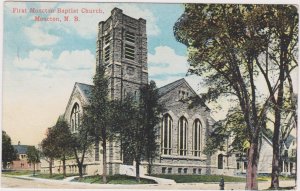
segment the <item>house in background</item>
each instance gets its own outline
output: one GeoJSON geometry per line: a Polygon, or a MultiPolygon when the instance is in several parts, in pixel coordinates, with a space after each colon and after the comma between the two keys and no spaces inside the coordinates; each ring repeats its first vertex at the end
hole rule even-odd
{"type": "MultiPolygon", "coordinates": [[[[33,170],[33,165],[30,163],[28,163],[27,152],[28,147],[30,147],[30,145],[21,145],[20,141],[19,140],[18,145],[13,145],[13,146],[17,153],[17,159],[8,164],[8,169],[13,170],[33,170]]],[[[36,164],[36,170],[40,170],[40,164],[36,164]]]]}
{"type": "Polygon", "coordinates": [[[283,175],[287,175],[296,174],[296,160],[297,152],[296,141],[297,143],[296,137],[292,136],[294,135],[289,135],[285,141],[283,142],[282,157],[281,172],[283,175]]]}
{"type": "MultiPolygon", "coordinates": [[[[282,143],[281,160],[280,164],[281,172],[282,175],[289,175],[296,174],[296,143],[296,139],[293,135],[289,135],[287,139],[282,143]]],[[[260,156],[258,166],[258,174],[271,174],[272,170],[273,148],[273,144],[271,139],[270,139],[265,135],[263,135],[261,145],[260,156]]],[[[240,153],[237,157],[237,174],[244,174],[246,173],[247,165],[247,160],[246,153],[240,153]]]]}

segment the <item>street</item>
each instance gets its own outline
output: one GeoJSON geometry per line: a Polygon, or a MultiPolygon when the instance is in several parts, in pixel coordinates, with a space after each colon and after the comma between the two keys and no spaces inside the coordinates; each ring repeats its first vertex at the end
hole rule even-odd
{"type": "MultiPolygon", "coordinates": [[[[101,188],[101,190],[106,189],[115,189],[113,190],[128,189],[130,190],[135,189],[140,190],[144,189],[151,190],[219,190],[219,185],[215,183],[203,184],[205,183],[188,183],[166,184],[149,184],[131,185],[109,184],[93,184],[72,182],[68,182],[60,180],[38,179],[30,179],[1,176],[1,188],[15,188],[38,189],[42,188],[53,189],[97,189],[101,188]]],[[[244,190],[245,183],[225,183],[225,190],[244,190]]],[[[288,180],[290,181],[281,181],[280,184],[281,187],[288,187],[295,186],[295,181],[288,180]]],[[[266,181],[262,182],[259,182],[259,190],[267,189],[270,185],[270,181],[266,181]]]]}

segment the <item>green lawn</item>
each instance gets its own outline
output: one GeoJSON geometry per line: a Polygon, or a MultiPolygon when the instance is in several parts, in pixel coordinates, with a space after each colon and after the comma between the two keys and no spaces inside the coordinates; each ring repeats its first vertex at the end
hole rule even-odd
{"type": "Polygon", "coordinates": [[[33,174],[33,171],[32,170],[28,171],[30,170],[24,170],[20,171],[5,171],[1,173],[4,175],[11,175],[15,176],[28,175],[33,174]]]}
{"type": "MultiPolygon", "coordinates": [[[[262,181],[270,181],[271,180],[271,176],[269,175],[261,176],[259,175],[257,179],[257,180],[262,181]]],[[[295,177],[289,176],[279,176],[279,181],[288,180],[295,180],[295,177]]]]}
{"type": "MultiPolygon", "coordinates": [[[[152,180],[146,179],[141,179],[140,183],[137,183],[135,179],[135,177],[133,177],[122,175],[113,175],[111,176],[107,176],[107,183],[110,184],[156,184],[156,182],[152,180]]],[[[81,178],[77,178],[72,181],[81,182],[90,183],[94,184],[94,183],[98,184],[102,184],[102,177],[99,175],[95,175],[97,176],[88,176],[81,178]]]]}
{"type": "Polygon", "coordinates": [[[161,174],[159,175],[150,175],[152,176],[169,179],[173,179],[175,182],[180,183],[187,183],[206,182],[220,182],[221,178],[223,177],[225,182],[245,182],[246,179],[242,177],[220,176],[222,175],[171,175],[161,174]]]}

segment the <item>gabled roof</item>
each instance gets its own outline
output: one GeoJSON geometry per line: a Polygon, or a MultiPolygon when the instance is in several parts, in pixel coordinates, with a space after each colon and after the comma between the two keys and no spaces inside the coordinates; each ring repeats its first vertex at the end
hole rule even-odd
{"type": "Polygon", "coordinates": [[[79,89],[83,94],[84,97],[89,101],[90,101],[91,94],[93,85],[86,84],[77,82],[76,81],[75,86],[77,85],[79,89]]]}
{"type": "Polygon", "coordinates": [[[271,145],[273,145],[272,141],[264,134],[262,134],[262,137],[271,145]]]}
{"type": "MultiPolygon", "coordinates": [[[[160,98],[161,97],[174,89],[179,86],[183,84],[185,84],[195,96],[193,99],[200,99],[200,101],[201,105],[205,107],[208,110],[210,110],[208,106],[203,102],[201,98],[194,90],[184,78],[182,78],[178,80],[166,85],[162,87],[158,88],[158,93],[160,98]]],[[[212,121],[215,121],[213,118],[212,121]]]]}
{"type": "MultiPolygon", "coordinates": [[[[84,100],[88,102],[89,104],[91,95],[93,85],[86,84],[77,82],[75,82],[75,84],[73,88],[72,92],[69,98],[68,103],[66,107],[66,110],[65,111],[67,110],[69,105],[70,105],[72,98],[73,95],[77,87],[84,100]]],[[[64,112],[63,116],[64,118],[65,114],[64,112]]]]}
{"type": "Polygon", "coordinates": [[[288,149],[293,141],[293,140],[297,139],[292,135],[289,135],[286,140],[285,143],[285,144],[287,148],[288,149]]]}
{"type": "Polygon", "coordinates": [[[27,152],[27,148],[28,150],[29,145],[13,145],[14,148],[17,152],[17,154],[26,154],[27,152]]]}
{"type": "Polygon", "coordinates": [[[159,88],[158,87],[158,92],[160,97],[164,95],[172,90],[178,86],[179,86],[184,83],[188,86],[193,93],[197,95],[197,94],[184,78],[182,78],[178,80],[166,85],[159,88]]]}

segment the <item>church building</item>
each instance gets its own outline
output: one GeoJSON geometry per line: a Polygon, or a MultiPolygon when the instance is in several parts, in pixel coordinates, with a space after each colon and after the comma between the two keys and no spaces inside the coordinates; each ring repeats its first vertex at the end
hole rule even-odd
{"type": "MultiPolygon", "coordinates": [[[[211,156],[204,155],[203,151],[208,134],[212,129],[212,125],[215,121],[210,115],[210,111],[208,107],[203,104],[190,108],[188,98],[198,96],[185,79],[178,79],[178,80],[159,88],[160,101],[164,103],[167,111],[161,114],[162,117],[159,126],[159,137],[157,141],[160,143],[159,154],[157,158],[153,161],[152,174],[213,174],[232,175],[237,173],[237,160],[235,154],[228,155],[225,147],[224,151],[219,151],[211,156]]],[[[121,9],[115,8],[111,11],[111,16],[105,21],[101,21],[98,26],[98,30],[96,54],[96,67],[106,66],[106,74],[109,79],[109,96],[113,99],[122,99],[130,92],[135,96],[139,96],[139,91],[141,86],[148,83],[147,46],[146,20],[141,18],[137,19],[125,15],[121,9]]],[[[75,132],[79,127],[84,105],[90,104],[90,98],[92,86],[85,84],[76,82],[69,100],[63,117],[69,123],[71,131],[75,132]]],[[[134,171],[134,166],[124,164],[119,141],[107,142],[107,155],[108,167],[107,172],[110,174],[121,174],[128,173],[129,168],[134,171]]],[[[92,150],[86,157],[84,164],[84,173],[91,175],[98,174],[102,174],[102,147],[96,144],[92,150]]],[[[67,173],[73,173],[78,172],[75,159],[67,161],[67,173]]],[[[62,168],[60,162],[56,161],[54,165],[54,172],[62,168]]],[[[145,161],[141,166],[141,173],[146,172],[147,165],[145,161]]]]}

